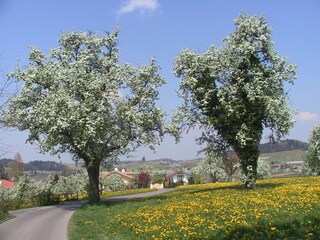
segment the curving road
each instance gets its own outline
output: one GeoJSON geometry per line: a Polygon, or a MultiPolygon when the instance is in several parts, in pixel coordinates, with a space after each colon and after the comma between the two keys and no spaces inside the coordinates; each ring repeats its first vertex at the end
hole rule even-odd
{"type": "Polygon", "coordinates": [[[40,207],[20,210],[11,212],[11,215],[15,216],[15,217],[1,224],[0,225],[0,240],[67,240],[67,229],[68,223],[71,217],[75,210],[79,209],[86,201],[70,201],[56,206],[40,207]]]}
{"type": "MultiPolygon", "coordinates": [[[[88,201],[70,201],[59,205],[26,209],[11,212],[11,215],[16,216],[13,218],[0,224],[0,240],[67,240],[67,229],[69,221],[73,213],[88,201]]],[[[111,201],[129,200],[137,198],[148,197],[157,195],[173,190],[171,189],[163,189],[161,190],[144,193],[112,198],[106,200],[111,201]]]]}

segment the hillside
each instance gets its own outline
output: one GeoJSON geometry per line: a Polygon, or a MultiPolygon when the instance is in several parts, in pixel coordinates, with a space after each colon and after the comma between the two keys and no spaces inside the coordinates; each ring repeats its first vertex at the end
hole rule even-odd
{"type": "Polygon", "coordinates": [[[34,160],[36,161],[31,161],[27,163],[24,164],[24,170],[27,171],[31,171],[35,170],[42,171],[62,171],[63,169],[63,165],[54,161],[46,161],[34,160]]]}
{"type": "Polygon", "coordinates": [[[307,151],[308,144],[305,142],[300,141],[298,140],[289,139],[285,140],[282,140],[278,142],[274,143],[268,143],[260,144],[259,149],[261,154],[264,153],[268,153],[279,152],[296,150],[300,149],[305,151],[306,149],[307,151]]]}
{"type": "Polygon", "coordinates": [[[12,163],[13,159],[9,159],[5,158],[4,159],[0,159],[0,164],[4,167],[9,167],[11,161],[12,163]]]}
{"type": "MultiPolygon", "coordinates": [[[[63,169],[63,164],[55,162],[56,161],[46,161],[34,160],[36,161],[31,161],[27,163],[23,163],[23,167],[25,171],[35,171],[33,170],[42,171],[62,171],[63,169]]],[[[10,167],[10,163],[14,160],[10,159],[0,159],[0,164],[5,167],[10,167]]]]}
{"type": "Polygon", "coordinates": [[[305,159],[305,155],[306,155],[305,151],[301,149],[297,149],[297,150],[286,151],[269,153],[264,153],[259,156],[262,157],[270,157],[270,162],[276,163],[292,161],[304,161],[305,159]]]}

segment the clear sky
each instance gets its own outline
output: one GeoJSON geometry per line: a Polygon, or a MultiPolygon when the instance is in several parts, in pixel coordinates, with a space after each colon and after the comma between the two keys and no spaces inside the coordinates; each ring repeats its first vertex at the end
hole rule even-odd
{"type": "MultiPolygon", "coordinates": [[[[20,65],[26,64],[28,59],[29,46],[36,46],[46,53],[50,49],[58,46],[57,42],[62,32],[77,31],[90,31],[102,34],[107,31],[112,32],[117,25],[121,30],[119,37],[120,56],[121,61],[137,66],[147,64],[150,57],[155,57],[161,67],[161,75],[168,81],[167,85],[160,90],[160,104],[169,115],[181,102],[176,96],[179,80],[173,76],[173,63],[175,58],[185,47],[201,52],[205,51],[210,45],[220,46],[222,39],[235,30],[233,21],[242,11],[252,15],[264,14],[273,30],[273,38],[276,50],[280,55],[288,58],[290,63],[296,64],[298,68],[296,82],[289,90],[292,109],[299,111],[295,117],[296,123],[288,138],[308,141],[313,126],[319,122],[320,118],[320,81],[319,77],[320,61],[320,0],[216,0],[90,0],[57,0],[53,1],[33,0],[0,0],[0,32],[1,36],[0,53],[0,67],[5,74],[13,70],[20,58],[20,65]]],[[[156,153],[145,149],[141,149],[131,155],[136,159],[140,159],[145,155],[146,159],[171,158],[176,160],[196,158],[198,149],[193,139],[200,133],[193,131],[183,136],[182,142],[176,145],[171,137],[167,137],[156,153]]],[[[38,154],[36,146],[25,144],[28,132],[7,131],[1,134],[1,143],[8,149],[8,153],[3,157],[13,157],[14,153],[19,152],[25,162],[33,160],[61,160],[56,156],[38,154]]],[[[63,154],[60,159],[65,162],[72,161],[68,154],[63,154]]]]}

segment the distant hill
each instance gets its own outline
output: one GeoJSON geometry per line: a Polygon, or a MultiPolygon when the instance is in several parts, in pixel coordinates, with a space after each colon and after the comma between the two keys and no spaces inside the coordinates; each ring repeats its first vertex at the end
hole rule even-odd
{"type": "Polygon", "coordinates": [[[13,159],[9,159],[5,158],[4,159],[0,159],[0,164],[5,167],[9,167],[11,161],[12,163],[13,159]]]}
{"type": "Polygon", "coordinates": [[[297,150],[307,150],[308,144],[305,142],[297,140],[289,139],[285,140],[282,140],[278,142],[274,143],[270,143],[260,144],[259,149],[261,154],[264,153],[268,153],[279,152],[297,150]]]}
{"type": "Polygon", "coordinates": [[[295,150],[285,151],[280,152],[264,153],[261,154],[260,157],[265,157],[269,158],[271,163],[276,163],[292,161],[304,161],[305,159],[306,154],[305,150],[299,149],[295,150]]]}
{"type": "Polygon", "coordinates": [[[54,161],[46,161],[34,160],[36,161],[31,161],[27,163],[24,164],[24,170],[27,171],[35,171],[33,170],[42,171],[62,171],[63,169],[63,164],[58,163],[54,161]]]}
{"type": "MultiPolygon", "coordinates": [[[[63,169],[63,164],[58,163],[54,161],[48,161],[34,160],[36,161],[32,161],[23,164],[24,170],[25,171],[35,171],[33,170],[42,171],[62,171],[63,169]]],[[[0,164],[5,167],[10,167],[10,162],[14,161],[13,159],[9,159],[3,158],[5,159],[0,159],[0,164]]]]}

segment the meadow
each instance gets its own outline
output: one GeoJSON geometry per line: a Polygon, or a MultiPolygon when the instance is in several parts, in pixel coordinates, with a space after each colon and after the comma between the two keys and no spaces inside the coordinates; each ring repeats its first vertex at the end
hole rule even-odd
{"type": "Polygon", "coordinates": [[[250,239],[254,240],[281,239],[320,239],[320,177],[270,179],[258,181],[256,190],[244,190],[239,183],[216,183],[197,185],[181,186],[170,193],[152,198],[118,202],[107,201],[99,205],[86,205],[74,214],[69,227],[69,239],[107,239],[130,240],[151,239],[155,240],[164,239],[250,239]]]}

